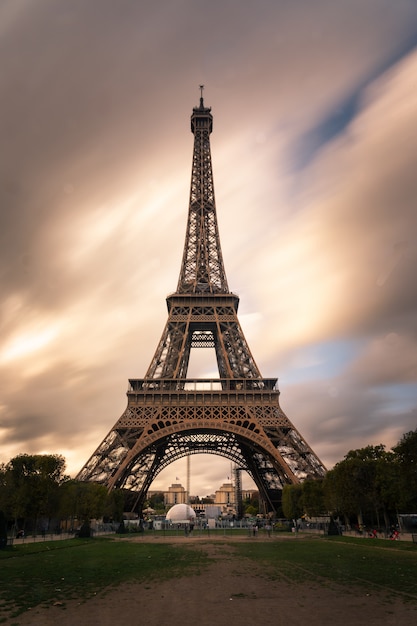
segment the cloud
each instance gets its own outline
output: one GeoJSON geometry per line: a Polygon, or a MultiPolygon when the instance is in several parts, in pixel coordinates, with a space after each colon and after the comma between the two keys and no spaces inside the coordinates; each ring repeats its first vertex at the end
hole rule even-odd
{"type": "MultiPolygon", "coordinates": [[[[214,108],[212,150],[218,218],[229,288],[240,295],[239,317],[262,374],[280,377],[284,410],[328,466],[351,449],[376,441],[392,445],[415,424],[416,396],[410,390],[415,382],[416,360],[414,268],[416,264],[415,165],[417,154],[414,81],[417,59],[412,49],[417,23],[417,7],[404,0],[391,7],[372,0],[341,4],[323,0],[287,2],[212,2],[208,13],[204,2],[155,3],[39,0],[36,4],[6,0],[0,10],[0,44],[2,48],[2,153],[0,157],[0,280],[2,299],[0,314],[0,434],[2,462],[19,452],[64,452],[72,474],[77,472],[125,409],[127,378],[144,376],[166,321],[165,296],[176,289],[181,260],[187,214],[192,145],[188,118],[199,97],[198,84],[206,83],[205,102],[214,108]]],[[[228,462],[195,457],[192,461],[195,488],[212,493],[224,479],[228,462]]]]}

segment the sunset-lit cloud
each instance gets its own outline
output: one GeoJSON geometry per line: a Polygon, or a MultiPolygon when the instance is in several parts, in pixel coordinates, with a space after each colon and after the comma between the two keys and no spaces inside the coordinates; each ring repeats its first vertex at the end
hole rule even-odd
{"type": "MultiPolygon", "coordinates": [[[[0,257],[1,266],[0,353],[0,463],[19,453],[61,452],[67,460],[69,474],[75,475],[117,420],[126,406],[127,379],[145,375],[167,318],[165,297],[176,290],[184,243],[191,171],[192,145],[189,117],[199,98],[198,84],[205,83],[205,104],[212,107],[214,126],[211,143],[220,235],[229,288],[240,296],[239,319],[262,375],[279,378],[282,409],[329,468],[353,448],[382,443],[391,448],[404,433],[417,427],[416,247],[417,75],[417,6],[407,0],[381,4],[380,0],[272,2],[268,0],[213,0],[208,11],[203,1],[149,2],[98,0],[39,0],[35,3],[7,0],[0,7],[2,66],[0,257]]],[[[192,457],[192,491],[201,495],[214,491],[230,474],[230,462],[192,457]]],[[[153,487],[166,488],[178,475],[185,485],[185,462],[180,461],[159,475],[153,487]]],[[[193,361],[193,367],[211,373],[213,363],[193,361]]]]}

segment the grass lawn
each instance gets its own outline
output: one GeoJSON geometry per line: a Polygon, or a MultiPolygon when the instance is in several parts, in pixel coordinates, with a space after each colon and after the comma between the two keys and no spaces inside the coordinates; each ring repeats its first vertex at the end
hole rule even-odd
{"type": "Polygon", "coordinates": [[[344,585],[377,588],[390,592],[400,593],[417,602],[417,547],[410,542],[390,542],[385,540],[344,537],[311,536],[306,538],[298,538],[292,541],[242,543],[233,545],[239,555],[258,561],[267,567],[269,575],[273,578],[288,578],[295,582],[309,580],[319,582],[332,581],[344,585]]]}
{"type": "Polygon", "coordinates": [[[159,544],[138,543],[101,538],[89,540],[73,539],[52,542],[30,543],[15,546],[0,552],[0,623],[6,621],[6,617],[15,616],[31,607],[39,605],[49,605],[75,598],[86,598],[106,587],[126,581],[148,581],[198,573],[208,560],[205,554],[199,549],[189,549],[185,546],[177,546],[169,543],[159,544]]]}
{"type": "MultiPolygon", "coordinates": [[[[201,573],[212,559],[207,557],[206,545],[220,538],[206,536],[206,540],[190,543],[171,543],[168,536],[160,543],[113,538],[76,539],[15,545],[0,552],[0,623],[38,605],[47,606],[57,603],[64,605],[71,598],[85,599],[107,587],[127,581],[154,581],[201,573]]],[[[295,583],[306,580],[322,583],[333,582],[349,587],[360,586],[371,591],[376,588],[389,594],[400,593],[404,599],[417,603],[417,546],[407,542],[390,542],[385,540],[359,539],[349,537],[303,536],[295,538],[270,539],[261,537],[248,541],[234,541],[221,536],[221,545],[227,544],[230,554],[250,559],[262,566],[266,576],[276,580],[285,579],[295,583]]]]}

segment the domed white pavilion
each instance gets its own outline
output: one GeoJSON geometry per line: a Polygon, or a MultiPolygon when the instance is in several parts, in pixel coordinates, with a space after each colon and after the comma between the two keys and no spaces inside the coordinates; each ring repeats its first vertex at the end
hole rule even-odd
{"type": "Polygon", "coordinates": [[[196,518],[196,514],[192,507],[184,503],[180,504],[176,504],[170,508],[166,515],[166,520],[172,523],[185,524],[194,523],[196,518]]]}

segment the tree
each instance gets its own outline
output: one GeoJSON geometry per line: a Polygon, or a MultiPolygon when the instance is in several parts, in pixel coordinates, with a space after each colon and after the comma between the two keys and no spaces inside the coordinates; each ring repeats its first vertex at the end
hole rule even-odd
{"type": "Polygon", "coordinates": [[[407,432],[393,449],[398,461],[399,469],[399,483],[398,483],[400,499],[400,506],[403,512],[417,512],[417,430],[407,432]]]}
{"type": "Polygon", "coordinates": [[[21,454],[11,459],[7,464],[2,466],[0,473],[1,478],[0,485],[0,504],[8,517],[14,520],[16,525],[19,518],[23,523],[30,519],[35,526],[39,518],[44,518],[47,525],[58,508],[58,492],[59,486],[66,478],[64,474],[65,466],[65,459],[60,455],[35,455],[21,454]]]}
{"type": "Polygon", "coordinates": [[[7,524],[6,519],[2,510],[0,508],[0,549],[2,549],[6,548],[7,544],[7,524]]]}
{"type": "Polygon", "coordinates": [[[75,480],[69,480],[61,485],[60,494],[60,514],[62,518],[76,520],[79,522],[88,522],[92,519],[97,519],[102,517],[105,512],[108,501],[108,493],[106,487],[103,485],[91,482],[83,482],[75,480]]]}
{"type": "Polygon", "coordinates": [[[397,474],[397,467],[394,453],[385,451],[385,447],[381,444],[350,451],[341,462],[337,463],[333,469],[328,472],[324,480],[325,503],[329,510],[335,514],[342,514],[348,519],[355,515],[359,526],[363,525],[365,520],[373,524],[381,526],[381,515],[383,516],[385,527],[389,527],[389,519],[395,510],[395,491],[394,487],[397,474]]]}
{"type": "Polygon", "coordinates": [[[259,512],[259,495],[258,491],[253,491],[242,503],[244,512],[246,515],[253,516],[257,515],[259,512]]]}
{"type": "Polygon", "coordinates": [[[302,493],[301,504],[304,513],[311,517],[316,516],[323,515],[327,510],[324,503],[323,484],[323,480],[307,480],[302,483],[302,493]]]}
{"type": "MultiPolygon", "coordinates": [[[[323,493],[324,503],[326,510],[336,517],[340,516],[348,518],[348,514],[342,491],[343,481],[343,475],[341,471],[337,471],[336,465],[335,468],[327,473],[323,482],[323,493]]],[[[348,519],[344,520],[348,522],[348,519]]]]}
{"type": "Polygon", "coordinates": [[[303,484],[295,484],[293,485],[286,485],[283,487],[282,498],[282,507],[284,515],[287,519],[297,519],[301,517],[304,513],[302,501],[303,491],[303,484]]]}
{"type": "Polygon", "coordinates": [[[162,492],[155,492],[157,493],[153,493],[149,499],[148,504],[151,508],[157,511],[161,511],[161,512],[165,511],[165,500],[164,493],[162,492]]]}
{"type": "Polygon", "coordinates": [[[258,509],[251,505],[248,505],[245,509],[245,514],[251,517],[255,517],[258,513],[258,509]]]}
{"type": "Polygon", "coordinates": [[[120,522],[123,520],[123,516],[125,500],[125,492],[120,489],[113,489],[107,494],[107,498],[103,514],[104,517],[110,520],[120,522]]]}

